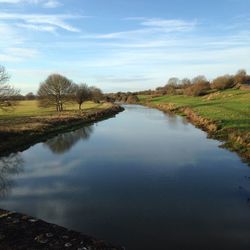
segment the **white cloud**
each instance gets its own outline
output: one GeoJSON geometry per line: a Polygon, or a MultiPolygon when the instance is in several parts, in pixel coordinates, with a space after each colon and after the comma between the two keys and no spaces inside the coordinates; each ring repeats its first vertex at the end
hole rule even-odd
{"type": "Polygon", "coordinates": [[[16,24],[17,27],[23,28],[31,30],[39,31],[50,32],[55,33],[56,31],[56,27],[54,26],[46,25],[42,25],[26,24],[16,24]]]}
{"type": "Polygon", "coordinates": [[[56,8],[61,6],[62,4],[59,2],[55,0],[50,0],[48,1],[47,1],[42,5],[46,8],[56,8]]]}
{"type": "Polygon", "coordinates": [[[31,58],[35,57],[39,55],[39,53],[36,49],[30,48],[23,48],[13,47],[11,48],[7,48],[6,51],[7,53],[16,57],[22,58],[26,57],[27,58],[31,58]]]}
{"type": "Polygon", "coordinates": [[[56,8],[62,5],[59,1],[55,0],[0,0],[0,3],[9,4],[19,4],[23,3],[30,4],[41,4],[43,7],[48,8],[56,8]]]}
{"type": "Polygon", "coordinates": [[[186,31],[189,31],[196,27],[197,22],[195,21],[188,21],[176,19],[145,19],[141,24],[145,26],[163,29],[166,32],[186,31]]]}
{"type": "Polygon", "coordinates": [[[24,42],[25,38],[20,35],[11,25],[2,23],[2,25],[0,22],[0,37],[5,39],[0,39],[0,48],[6,45],[9,46],[20,44],[22,44],[24,42]]]}
{"type": "Polygon", "coordinates": [[[1,53],[0,51],[0,61],[9,62],[18,62],[34,58],[38,56],[39,55],[39,51],[35,49],[31,48],[25,48],[13,47],[12,47],[4,49],[1,53]]]}
{"type": "Polygon", "coordinates": [[[14,21],[21,20],[24,24],[41,25],[49,25],[66,30],[72,32],[80,32],[80,30],[66,23],[65,20],[79,18],[84,16],[66,15],[61,15],[59,14],[55,15],[35,14],[26,14],[12,13],[0,12],[0,20],[16,20],[14,21]]]}
{"type": "Polygon", "coordinates": [[[195,21],[189,21],[178,19],[149,19],[143,18],[139,17],[141,18],[130,18],[125,20],[127,20],[140,21],[139,25],[143,27],[139,29],[137,29],[111,33],[101,34],[88,34],[83,36],[84,38],[95,39],[136,39],[142,35],[147,36],[151,36],[155,34],[161,34],[178,33],[191,31],[197,26],[197,22],[195,21]]]}

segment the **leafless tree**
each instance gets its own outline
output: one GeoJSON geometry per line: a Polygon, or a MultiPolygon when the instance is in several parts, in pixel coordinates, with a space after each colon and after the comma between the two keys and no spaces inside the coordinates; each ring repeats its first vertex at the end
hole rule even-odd
{"type": "Polygon", "coordinates": [[[30,92],[26,94],[25,97],[26,100],[35,100],[36,98],[36,97],[33,92],[30,92]]]}
{"type": "Polygon", "coordinates": [[[56,110],[60,112],[63,111],[63,106],[64,104],[72,99],[73,91],[74,93],[74,88],[71,80],[61,75],[57,74],[52,74],[42,83],[41,83],[37,94],[39,98],[39,102],[41,107],[45,107],[54,106],[56,110]]]}
{"type": "Polygon", "coordinates": [[[192,79],[192,84],[184,90],[184,94],[192,96],[199,96],[204,95],[211,89],[209,81],[207,80],[205,76],[200,75],[192,79]]]}
{"type": "Polygon", "coordinates": [[[74,93],[75,91],[74,98],[76,102],[77,102],[79,106],[79,110],[81,110],[81,107],[83,103],[84,102],[90,99],[91,97],[91,92],[89,88],[86,84],[78,84],[80,85],[75,85],[74,88],[74,93]]]}
{"type": "Polygon", "coordinates": [[[184,88],[190,87],[191,83],[191,80],[189,78],[185,78],[181,80],[181,88],[186,89],[184,88]]]}
{"type": "Polygon", "coordinates": [[[223,75],[225,76],[220,76],[214,79],[212,82],[211,86],[213,89],[222,90],[229,88],[232,88],[234,85],[234,77],[229,75],[223,75]]]}
{"type": "Polygon", "coordinates": [[[101,101],[104,97],[103,93],[102,92],[99,88],[93,86],[89,88],[90,90],[91,96],[91,100],[92,100],[97,103],[101,101]]]}
{"type": "Polygon", "coordinates": [[[175,77],[173,77],[169,79],[167,85],[165,86],[170,86],[177,87],[177,86],[180,82],[179,78],[175,77]]]}
{"type": "Polygon", "coordinates": [[[16,103],[16,101],[12,97],[14,96],[18,96],[20,91],[8,84],[8,82],[10,78],[9,74],[8,74],[3,66],[0,66],[0,109],[4,110],[8,110],[13,107],[16,103]]]}
{"type": "Polygon", "coordinates": [[[243,84],[245,83],[247,78],[247,74],[246,70],[242,69],[241,70],[237,70],[239,71],[235,74],[234,79],[234,83],[237,84],[243,84]]]}

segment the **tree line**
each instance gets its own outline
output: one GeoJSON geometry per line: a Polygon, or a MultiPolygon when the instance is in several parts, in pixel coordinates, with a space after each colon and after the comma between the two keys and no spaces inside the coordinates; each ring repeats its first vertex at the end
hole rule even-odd
{"type": "Polygon", "coordinates": [[[201,96],[206,94],[210,91],[217,90],[224,90],[230,88],[236,87],[245,84],[250,84],[250,75],[247,74],[246,70],[241,69],[234,75],[226,75],[220,76],[209,82],[206,77],[202,75],[197,76],[192,79],[187,78],[181,79],[174,77],[170,78],[165,86],[156,88],[155,94],[166,95],[171,95],[182,94],[190,96],[201,96]]]}
{"type": "Polygon", "coordinates": [[[84,83],[77,84],[72,81],[66,77],[59,74],[55,74],[49,75],[45,81],[41,83],[38,90],[36,95],[31,92],[24,96],[20,95],[20,90],[16,89],[9,84],[8,83],[10,77],[3,66],[0,66],[0,109],[4,110],[14,106],[19,102],[16,101],[23,100],[38,100],[39,106],[42,107],[54,107],[56,111],[60,112],[64,110],[65,103],[77,103],[80,111],[83,103],[90,100],[97,103],[104,99],[104,96],[102,92],[99,88],[93,86],[89,86],[84,83]]]}

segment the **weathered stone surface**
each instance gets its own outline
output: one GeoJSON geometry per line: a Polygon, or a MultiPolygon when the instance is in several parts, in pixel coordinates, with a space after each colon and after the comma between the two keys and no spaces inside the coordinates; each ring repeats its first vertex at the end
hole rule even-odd
{"type": "Polygon", "coordinates": [[[51,249],[60,250],[66,249],[75,250],[79,249],[84,250],[121,250],[125,248],[120,247],[116,247],[111,244],[105,242],[83,234],[78,232],[72,231],[62,227],[52,224],[47,223],[47,222],[14,212],[10,212],[0,209],[0,250],[47,250],[51,249]]]}

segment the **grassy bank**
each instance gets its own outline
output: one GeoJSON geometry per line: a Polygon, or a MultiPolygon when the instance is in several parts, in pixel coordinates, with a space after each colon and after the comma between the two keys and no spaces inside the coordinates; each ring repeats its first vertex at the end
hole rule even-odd
{"type": "Polygon", "coordinates": [[[231,89],[229,90],[217,92],[200,97],[194,97],[181,95],[153,97],[155,96],[143,95],[139,96],[141,103],[156,107],[166,111],[171,111],[177,113],[185,114],[192,122],[208,131],[210,136],[212,136],[225,142],[224,146],[237,152],[250,162],[250,90],[245,90],[231,89]]]}
{"type": "Polygon", "coordinates": [[[0,144],[0,156],[26,149],[33,144],[47,139],[59,133],[68,131],[79,127],[86,123],[94,122],[114,115],[123,110],[119,106],[108,103],[101,103],[85,102],[80,112],[77,108],[77,105],[69,105],[65,107],[65,111],[59,113],[50,108],[47,109],[39,108],[36,101],[21,101],[14,111],[10,112],[5,112],[1,111],[0,116],[0,135],[1,139],[0,144]]]}

